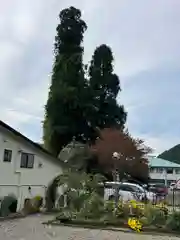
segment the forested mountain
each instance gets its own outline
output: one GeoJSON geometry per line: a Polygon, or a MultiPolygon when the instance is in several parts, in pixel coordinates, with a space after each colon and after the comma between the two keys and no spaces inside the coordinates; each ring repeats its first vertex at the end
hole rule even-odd
{"type": "Polygon", "coordinates": [[[180,144],[177,145],[173,147],[168,150],[165,151],[158,156],[160,158],[171,161],[172,162],[174,162],[180,164],[180,144]]]}

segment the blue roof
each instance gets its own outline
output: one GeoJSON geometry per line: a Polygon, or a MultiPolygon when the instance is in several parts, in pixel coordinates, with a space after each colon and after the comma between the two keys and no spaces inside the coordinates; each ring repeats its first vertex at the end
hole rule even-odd
{"type": "Polygon", "coordinates": [[[180,168],[180,164],[178,164],[171,162],[170,161],[159,158],[149,156],[148,158],[149,166],[152,167],[163,167],[176,168],[180,168]]]}

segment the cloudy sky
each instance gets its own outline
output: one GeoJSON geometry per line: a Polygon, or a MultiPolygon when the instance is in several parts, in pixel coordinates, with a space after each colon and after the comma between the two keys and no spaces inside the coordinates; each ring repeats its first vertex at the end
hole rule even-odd
{"type": "Polygon", "coordinates": [[[58,23],[58,15],[60,10],[71,5],[81,9],[85,20],[88,26],[84,41],[85,51],[85,61],[89,61],[95,47],[103,43],[110,45],[114,53],[115,61],[115,71],[120,76],[122,92],[119,96],[119,103],[124,104],[128,114],[128,120],[127,124],[132,134],[145,140],[147,144],[153,148],[156,154],[180,142],[180,88],[180,0],[121,0],[117,1],[101,0],[32,0],[0,0],[0,110],[0,118],[7,123],[34,141],[41,141],[42,135],[42,122],[44,114],[44,107],[47,97],[53,58],[53,45],[56,27],[58,23]]]}

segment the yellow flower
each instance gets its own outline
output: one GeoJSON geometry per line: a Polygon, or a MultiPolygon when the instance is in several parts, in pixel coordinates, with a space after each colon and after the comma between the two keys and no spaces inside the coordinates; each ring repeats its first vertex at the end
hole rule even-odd
{"type": "Polygon", "coordinates": [[[144,210],[145,206],[144,204],[139,204],[138,207],[142,210],[144,210]]]}
{"type": "Polygon", "coordinates": [[[142,228],[142,224],[140,223],[138,219],[134,218],[129,218],[128,220],[128,224],[130,228],[137,232],[141,232],[142,228]]]}
{"type": "Polygon", "coordinates": [[[159,208],[167,208],[165,204],[161,203],[159,204],[157,204],[156,207],[159,208]]]}
{"type": "Polygon", "coordinates": [[[138,207],[137,206],[137,202],[135,200],[131,200],[130,202],[130,206],[132,206],[134,208],[138,207]]]}

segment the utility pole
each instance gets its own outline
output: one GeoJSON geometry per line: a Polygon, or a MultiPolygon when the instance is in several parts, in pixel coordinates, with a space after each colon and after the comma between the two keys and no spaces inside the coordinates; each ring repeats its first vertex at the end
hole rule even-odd
{"type": "Polygon", "coordinates": [[[116,152],[113,152],[112,158],[114,167],[114,175],[115,187],[114,191],[115,189],[115,213],[116,211],[118,206],[119,196],[119,189],[118,185],[120,181],[119,177],[118,166],[118,162],[120,159],[120,154],[116,152]]]}

